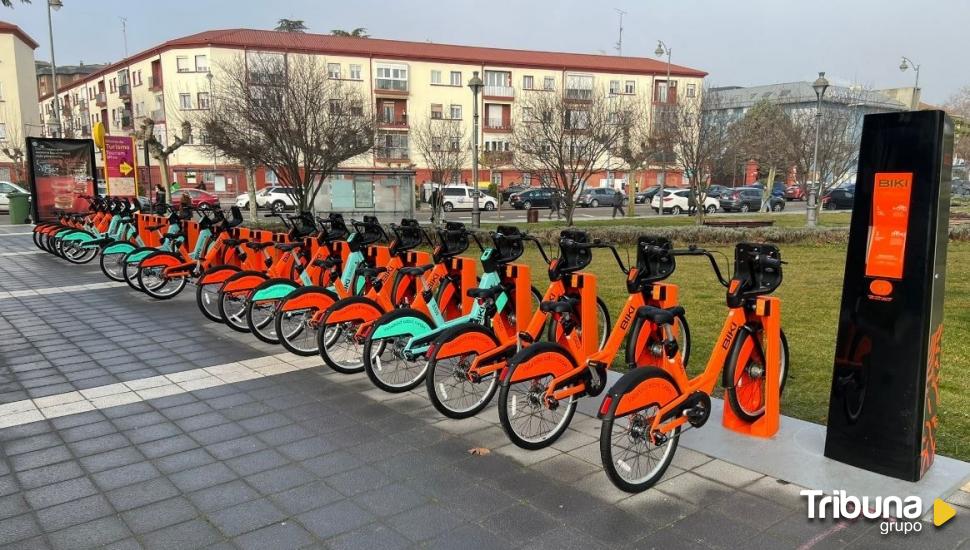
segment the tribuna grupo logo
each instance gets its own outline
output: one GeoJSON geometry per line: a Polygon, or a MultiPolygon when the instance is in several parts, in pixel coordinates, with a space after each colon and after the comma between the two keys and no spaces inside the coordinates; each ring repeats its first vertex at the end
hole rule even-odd
{"type": "MultiPolygon", "coordinates": [[[[880,532],[884,535],[891,533],[907,534],[920,532],[923,526],[920,520],[924,512],[922,499],[915,496],[900,497],[896,496],[856,497],[848,494],[843,490],[834,490],[829,493],[819,490],[801,490],[800,495],[807,498],[808,519],[844,519],[853,520],[861,518],[880,521],[880,532]]],[[[935,499],[933,509],[933,524],[938,527],[950,520],[955,514],[955,510],[941,499],[935,499]]]]}

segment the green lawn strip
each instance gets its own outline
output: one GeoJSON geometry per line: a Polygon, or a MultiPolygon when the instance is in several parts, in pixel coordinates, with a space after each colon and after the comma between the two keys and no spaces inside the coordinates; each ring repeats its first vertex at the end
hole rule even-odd
{"type": "MultiPolygon", "coordinates": [[[[630,218],[625,217],[591,220],[582,218],[583,209],[577,209],[574,221],[575,227],[588,228],[611,226],[659,227],[672,227],[696,225],[696,220],[693,216],[681,215],[650,216],[630,218]]],[[[800,214],[752,213],[750,214],[720,214],[708,215],[705,219],[713,221],[767,220],[772,220],[775,227],[805,227],[805,216],[800,214]]],[[[507,224],[511,223],[525,230],[532,228],[548,229],[563,226],[562,220],[547,220],[548,210],[540,210],[539,223],[523,224],[519,222],[504,222],[497,220],[489,220],[481,222],[486,226],[507,224]]],[[[834,227],[848,226],[851,216],[850,212],[843,211],[839,212],[822,212],[819,225],[834,227]]]]}
{"type": "MultiPolygon", "coordinates": [[[[783,413],[817,423],[825,423],[831,380],[846,248],[833,245],[781,245],[782,258],[789,263],[784,267],[784,282],[776,293],[782,300],[783,326],[790,344],[791,370],[783,399],[783,413]]],[[[937,440],[942,454],[965,460],[970,459],[970,378],[961,370],[970,366],[970,278],[966,274],[970,261],[970,242],[950,243],[949,251],[941,382],[940,428],[937,440]]],[[[725,291],[716,280],[706,260],[699,258],[678,258],[677,271],[668,281],[680,286],[681,303],[686,307],[693,343],[689,370],[693,375],[703,370],[726,314],[725,291]]],[[[596,251],[589,271],[597,274],[599,295],[606,301],[614,318],[626,299],[625,278],[607,251],[596,251]]],[[[546,267],[533,247],[529,246],[522,260],[533,268],[533,282],[542,292],[547,284],[546,267]]],[[[624,369],[622,349],[613,368],[624,369]]],[[[731,256],[733,247],[709,247],[731,256]]],[[[623,249],[620,256],[634,258],[633,250],[623,249]]]]}

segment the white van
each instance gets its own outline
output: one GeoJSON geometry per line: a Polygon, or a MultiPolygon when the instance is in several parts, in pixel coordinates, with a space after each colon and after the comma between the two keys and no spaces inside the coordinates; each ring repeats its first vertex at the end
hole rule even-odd
{"type": "MultiPolygon", "coordinates": [[[[447,212],[458,210],[471,210],[473,205],[473,199],[475,191],[473,187],[461,185],[450,185],[445,187],[441,188],[443,209],[447,212]]],[[[479,190],[479,206],[481,210],[489,211],[496,210],[498,203],[497,199],[479,190]]]]}

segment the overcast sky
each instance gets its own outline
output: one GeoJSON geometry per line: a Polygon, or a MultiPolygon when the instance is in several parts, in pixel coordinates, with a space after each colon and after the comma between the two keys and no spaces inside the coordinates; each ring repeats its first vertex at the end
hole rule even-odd
{"type": "MultiPolygon", "coordinates": [[[[366,27],[373,37],[512,48],[615,54],[619,18],[613,7],[624,10],[623,55],[652,56],[659,38],[672,47],[673,62],[708,71],[711,85],[753,85],[812,79],[823,69],[835,84],[857,83],[875,88],[913,86],[915,72],[898,70],[902,54],[921,64],[920,83],[925,101],[942,102],[961,87],[970,84],[970,0],[654,0],[492,0],[484,1],[462,0],[276,0],[63,0],[64,7],[54,14],[55,44],[58,64],[114,62],[125,54],[119,15],[127,18],[128,50],[132,54],[174,37],[211,29],[240,27],[272,29],[279,18],[303,19],[311,31],[325,33],[335,28],[366,27]]],[[[32,4],[16,4],[13,9],[0,8],[0,19],[15,23],[42,44],[35,53],[37,59],[49,59],[45,0],[33,0],[32,4]]]]}

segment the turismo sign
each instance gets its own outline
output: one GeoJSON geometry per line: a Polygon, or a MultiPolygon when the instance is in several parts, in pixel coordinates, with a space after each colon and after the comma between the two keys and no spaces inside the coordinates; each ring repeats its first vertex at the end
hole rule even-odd
{"type": "Polygon", "coordinates": [[[105,135],[104,141],[105,176],[108,193],[115,196],[127,196],[132,197],[136,195],[137,181],[136,147],[133,138],[129,136],[117,136],[105,135]]]}

